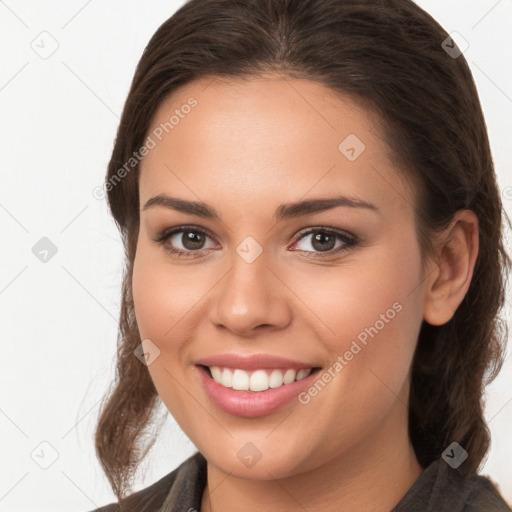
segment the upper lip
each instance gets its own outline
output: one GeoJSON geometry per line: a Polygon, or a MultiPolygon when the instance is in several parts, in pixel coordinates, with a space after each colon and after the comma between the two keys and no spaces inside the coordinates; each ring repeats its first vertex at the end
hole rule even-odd
{"type": "Polygon", "coordinates": [[[261,369],[294,369],[298,370],[304,368],[314,368],[320,366],[318,364],[293,360],[269,354],[256,354],[249,356],[243,356],[231,353],[218,354],[200,359],[195,363],[199,365],[225,367],[250,371],[261,369]]]}

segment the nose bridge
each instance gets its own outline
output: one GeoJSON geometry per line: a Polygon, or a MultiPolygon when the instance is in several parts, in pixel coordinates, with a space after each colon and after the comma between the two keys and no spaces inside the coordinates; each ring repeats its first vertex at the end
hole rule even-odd
{"type": "Polygon", "coordinates": [[[211,311],[211,321],[218,325],[222,325],[240,334],[247,332],[261,325],[271,326],[281,328],[287,324],[291,317],[285,294],[285,288],[276,277],[268,254],[258,242],[252,237],[247,237],[234,249],[230,263],[230,269],[216,288],[214,305],[211,311]]]}

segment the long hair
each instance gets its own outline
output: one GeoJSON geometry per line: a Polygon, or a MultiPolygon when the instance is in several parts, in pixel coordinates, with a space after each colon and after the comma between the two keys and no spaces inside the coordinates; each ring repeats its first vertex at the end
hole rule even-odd
{"type": "Polygon", "coordinates": [[[418,199],[415,209],[417,233],[423,257],[432,252],[432,235],[447,225],[459,209],[472,209],[479,219],[479,252],[469,290],[450,321],[437,327],[423,321],[413,362],[409,404],[409,433],[419,463],[426,468],[454,440],[468,452],[468,458],[461,469],[476,472],[489,448],[490,436],[484,417],[482,396],[486,385],[496,376],[503,362],[507,327],[498,315],[505,301],[505,287],[511,263],[503,242],[504,219],[511,223],[503,210],[479,97],[468,64],[443,28],[427,13],[410,0],[189,0],[155,32],[139,61],[123,111],[105,181],[110,209],[122,236],[126,259],[123,284],[115,379],[102,404],[95,436],[96,453],[116,495],[121,499],[130,488],[134,472],[158,435],[151,420],[160,401],[147,369],[133,354],[140,342],[134,311],[131,281],[139,227],[138,164],[132,157],[144,144],[153,117],[161,102],[174,90],[196,79],[210,76],[249,78],[271,71],[317,81],[377,112],[381,131],[397,169],[417,185],[418,199]]]}

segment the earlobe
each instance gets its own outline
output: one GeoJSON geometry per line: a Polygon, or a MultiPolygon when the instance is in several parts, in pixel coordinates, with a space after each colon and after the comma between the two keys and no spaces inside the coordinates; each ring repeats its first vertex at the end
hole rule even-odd
{"type": "Polygon", "coordinates": [[[436,257],[426,281],[424,312],[424,320],[432,325],[443,325],[451,319],[469,289],[479,248],[478,219],[475,213],[470,210],[461,210],[456,213],[450,225],[440,236],[440,241],[436,249],[436,257]]]}

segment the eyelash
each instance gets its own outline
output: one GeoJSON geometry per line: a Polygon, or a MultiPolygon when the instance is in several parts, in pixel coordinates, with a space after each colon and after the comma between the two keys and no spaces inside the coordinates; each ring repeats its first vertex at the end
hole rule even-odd
{"type": "MultiPolygon", "coordinates": [[[[308,228],[308,229],[299,233],[293,243],[294,244],[298,242],[307,236],[318,232],[334,236],[341,240],[346,245],[339,248],[329,250],[324,252],[304,251],[295,251],[308,254],[312,253],[316,255],[306,257],[317,258],[331,257],[335,255],[343,253],[355,247],[359,244],[359,238],[336,229],[325,227],[308,228]]],[[[179,226],[181,227],[170,229],[165,229],[151,239],[163,247],[167,252],[174,256],[188,258],[196,256],[202,250],[194,251],[183,251],[175,249],[165,244],[175,234],[189,231],[213,239],[205,230],[194,226],[179,226]]]]}

